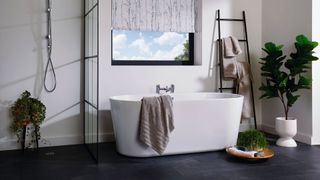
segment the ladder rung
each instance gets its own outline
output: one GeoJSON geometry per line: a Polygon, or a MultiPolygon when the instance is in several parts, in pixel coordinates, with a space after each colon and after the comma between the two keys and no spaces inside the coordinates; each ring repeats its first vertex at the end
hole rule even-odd
{"type": "Polygon", "coordinates": [[[221,19],[217,18],[218,22],[219,20],[222,21],[244,21],[244,19],[233,19],[219,18],[221,19]]]}
{"type": "MultiPolygon", "coordinates": [[[[239,42],[247,42],[247,40],[245,39],[238,39],[239,42]]],[[[216,39],[219,41],[220,41],[220,39],[216,39]]]]}
{"type": "Polygon", "coordinates": [[[236,88],[234,87],[235,88],[231,87],[228,87],[224,88],[219,88],[221,91],[221,89],[224,90],[232,90],[236,88]]]}

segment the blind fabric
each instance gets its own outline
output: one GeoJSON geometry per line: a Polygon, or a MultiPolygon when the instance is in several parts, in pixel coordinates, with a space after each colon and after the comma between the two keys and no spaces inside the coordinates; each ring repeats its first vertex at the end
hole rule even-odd
{"type": "Polygon", "coordinates": [[[150,31],[175,32],[195,32],[195,21],[197,14],[195,0],[112,0],[112,28],[115,29],[131,30],[150,31]]]}

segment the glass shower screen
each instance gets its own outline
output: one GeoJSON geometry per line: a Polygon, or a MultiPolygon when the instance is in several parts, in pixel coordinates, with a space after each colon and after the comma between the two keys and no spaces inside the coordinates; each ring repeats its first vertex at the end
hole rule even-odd
{"type": "Polygon", "coordinates": [[[85,47],[84,68],[84,108],[84,143],[90,153],[95,161],[98,162],[98,158],[99,122],[98,124],[99,116],[98,89],[99,83],[99,64],[98,41],[98,0],[85,0],[84,3],[85,7],[84,24],[84,35],[85,47]]]}

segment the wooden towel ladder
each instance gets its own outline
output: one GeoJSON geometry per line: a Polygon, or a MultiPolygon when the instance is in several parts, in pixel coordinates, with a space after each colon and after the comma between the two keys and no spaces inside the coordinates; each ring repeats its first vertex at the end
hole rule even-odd
{"type": "MultiPolygon", "coordinates": [[[[233,87],[223,87],[223,66],[222,62],[223,58],[222,45],[223,45],[221,37],[221,21],[242,22],[243,22],[244,29],[245,39],[239,39],[239,42],[241,42],[245,43],[245,45],[247,56],[247,61],[250,65],[250,54],[249,49],[248,36],[246,20],[246,15],[244,10],[242,13],[242,18],[240,19],[235,19],[221,18],[220,14],[220,10],[218,10],[217,13],[217,19],[216,19],[218,23],[218,28],[219,56],[218,54],[219,63],[220,79],[219,83],[220,85],[219,90],[222,94],[223,90],[232,90],[235,94],[237,90],[236,82],[233,82],[233,87]]],[[[254,97],[252,81],[250,79],[251,96],[253,108],[254,124],[255,129],[257,129],[256,114],[255,108],[254,97]]]]}

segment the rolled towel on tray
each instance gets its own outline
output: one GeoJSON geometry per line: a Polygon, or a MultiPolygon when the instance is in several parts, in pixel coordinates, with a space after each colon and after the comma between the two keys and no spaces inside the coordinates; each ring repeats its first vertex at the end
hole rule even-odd
{"type": "Polygon", "coordinates": [[[248,158],[253,158],[258,156],[258,152],[256,151],[245,151],[241,150],[236,147],[230,147],[226,149],[228,150],[227,151],[231,154],[239,157],[248,158]]]}

